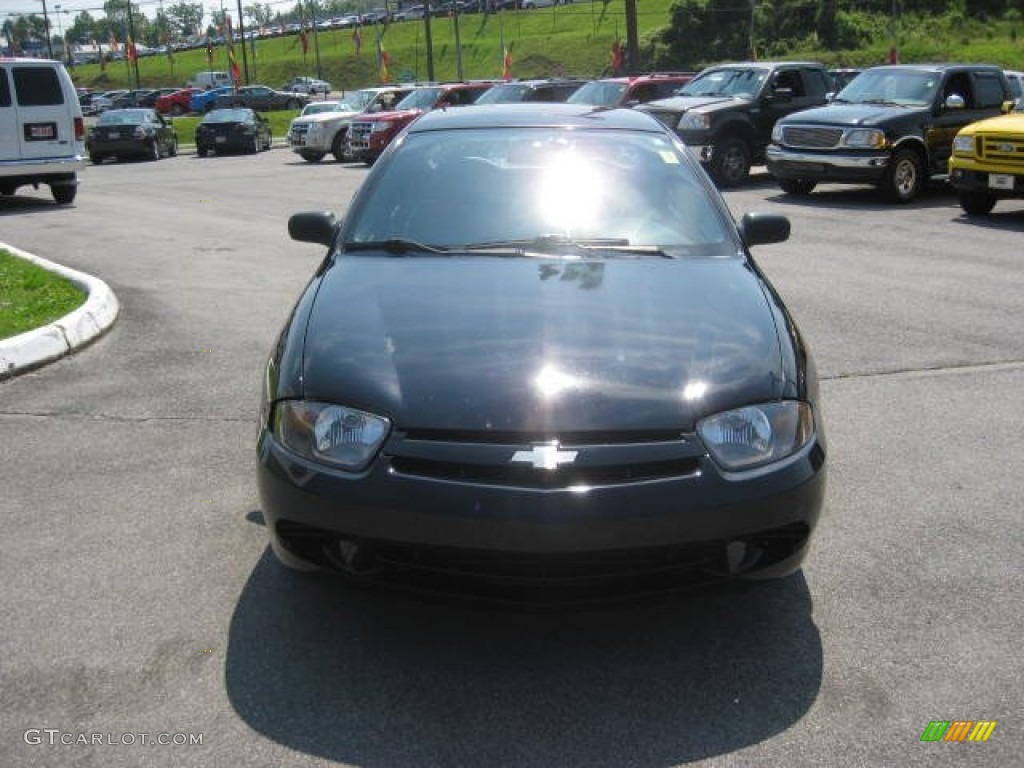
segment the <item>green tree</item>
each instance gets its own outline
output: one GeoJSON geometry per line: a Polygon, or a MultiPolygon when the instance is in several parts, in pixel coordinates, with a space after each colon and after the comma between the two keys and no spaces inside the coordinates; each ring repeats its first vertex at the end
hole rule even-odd
{"type": "Polygon", "coordinates": [[[191,3],[184,0],[169,6],[166,10],[166,14],[172,21],[180,35],[191,36],[201,29],[205,11],[202,3],[191,3]]]}

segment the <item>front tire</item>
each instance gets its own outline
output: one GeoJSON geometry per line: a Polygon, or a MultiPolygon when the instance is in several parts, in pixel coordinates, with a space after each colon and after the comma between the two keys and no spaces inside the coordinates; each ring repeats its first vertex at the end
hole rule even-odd
{"type": "Polygon", "coordinates": [[[809,194],[815,189],[816,185],[815,181],[800,179],[779,179],[778,183],[783,192],[787,194],[804,196],[809,194]]]}
{"type": "Polygon", "coordinates": [[[176,157],[178,153],[178,142],[176,137],[173,139],[168,153],[169,157],[176,157]]]}
{"type": "Polygon", "coordinates": [[[921,156],[913,149],[905,148],[897,151],[893,156],[888,170],[881,184],[882,193],[892,202],[903,204],[910,202],[920,194],[924,183],[924,170],[921,156]]]}
{"type": "Polygon", "coordinates": [[[323,159],[324,155],[323,153],[308,151],[300,152],[300,156],[306,161],[310,163],[318,163],[323,159]]]}
{"type": "Polygon", "coordinates": [[[158,139],[154,139],[148,155],[150,160],[155,162],[160,160],[162,156],[158,139]]]}
{"type": "Polygon", "coordinates": [[[333,156],[337,162],[343,162],[346,158],[345,150],[347,135],[347,131],[342,128],[336,135],[332,143],[332,147],[331,151],[333,156]]]}
{"type": "Polygon", "coordinates": [[[197,147],[196,153],[199,158],[205,158],[207,155],[207,149],[204,147],[197,147]]]}
{"type": "Polygon", "coordinates": [[[714,146],[711,167],[712,175],[720,187],[728,188],[737,186],[743,183],[748,177],[751,165],[751,154],[746,142],[739,138],[727,138],[714,146]]]}
{"type": "Polygon", "coordinates": [[[963,211],[970,216],[981,216],[989,214],[992,210],[996,202],[997,198],[988,192],[976,190],[963,190],[959,192],[959,203],[963,211]]]}
{"type": "Polygon", "coordinates": [[[257,154],[260,150],[259,136],[253,135],[248,151],[251,154],[257,154]]]}
{"type": "Polygon", "coordinates": [[[90,153],[90,161],[94,164],[99,164],[103,162],[106,157],[98,153],[90,153]]]}

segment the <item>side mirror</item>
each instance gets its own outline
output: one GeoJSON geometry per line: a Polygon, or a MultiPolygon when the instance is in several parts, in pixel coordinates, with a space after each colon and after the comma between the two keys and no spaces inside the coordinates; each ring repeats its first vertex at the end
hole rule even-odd
{"type": "Polygon", "coordinates": [[[778,214],[758,213],[745,214],[738,224],[739,233],[744,242],[748,247],[756,245],[784,242],[789,238],[791,226],[787,217],[778,214]]]}
{"type": "Polygon", "coordinates": [[[338,220],[332,211],[314,211],[294,214],[289,218],[288,225],[289,236],[295,241],[315,243],[330,247],[334,240],[338,227],[338,220]]]}
{"type": "Polygon", "coordinates": [[[957,93],[952,93],[947,96],[944,103],[946,108],[955,110],[964,109],[966,105],[964,97],[957,93]]]}

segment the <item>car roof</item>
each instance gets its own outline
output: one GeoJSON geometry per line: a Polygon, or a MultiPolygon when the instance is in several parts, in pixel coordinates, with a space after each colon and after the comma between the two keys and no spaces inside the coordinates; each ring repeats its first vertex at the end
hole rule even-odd
{"type": "Polygon", "coordinates": [[[470,109],[439,109],[424,114],[410,125],[409,132],[471,128],[530,127],[558,127],[615,130],[633,130],[665,132],[664,126],[648,114],[630,109],[608,109],[586,104],[536,103],[476,105],[470,109]]]}
{"type": "Polygon", "coordinates": [[[989,64],[955,63],[927,63],[905,64],[898,64],[880,65],[872,67],[867,71],[897,70],[927,72],[935,72],[955,70],[983,70],[997,72],[1003,72],[1001,67],[989,64]]]}

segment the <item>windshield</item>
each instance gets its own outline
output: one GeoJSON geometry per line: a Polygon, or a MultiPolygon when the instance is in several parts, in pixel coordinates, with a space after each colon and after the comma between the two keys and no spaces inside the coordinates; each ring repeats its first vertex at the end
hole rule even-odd
{"type": "Polygon", "coordinates": [[[245,122],[250,119],[251,110],[247,109],[222,109],[209,112],[202,121],[204,123],[218,123],[245,122]]]}
{"type": "Polygon", "coordinates": [[[97,122],[98,125],[131,125],[140,124],[145,121],[147,112],[143,110],[119,110],[115,111],[109,111],[101,114],[97,122]]]}
{"type": "Polygon", "coordinates": [[[416,109],[427,109],[432,107],[442,93],[441,88],[421,88],[411,92],[395,106],[395,110],[416,109]]]}
{"type": "Polygon", "coordinates": [[[840,102],[892,104],[906,106],[927,106],[934,103],[939,83],[939,73],[923,71],[899,69],[887,69],[863,72],[837,94],[835,100],[840,102]]]}
{"type": "Polygon", "coordinates": [[[530,91],[530,86],[523,84],[510,84],[508,85],[497,85],[492,87],[482,94],[476,99],[475,104],[515,103],[523,101],[523,96],[530,91]]]}
{"type": "Polygon", "coordinates": [[[669,251],[668,255],[734,255],[736,251],[725,220],[680,146],[666,136],[644,132],[572,130],[552,128],[491,128],[411,133],[385,166],[380,167],[354,205],[346,222],[345,245],[355,250],[360,243],[391,243],[393,253],[423,250],[423,246],[450,250],[523,249],[568,245],[637,252],[644,248],[669,251]]]}
{"type": "Polygon", "coordinates": [[[620,103],[627,88],[627,83],[623,82],[601,81],[593,81],[583,85],[578,89],[567,99],[568,103],[588,104],[596,106],[615,106],[620,103]]]}
{"type": "Polygon", "coordinates": [[[687,83],[677,94],[681,96],[734,96],[744,98],[753,98],[760,90],[768,75],[768,70],[757,68],[725,68],[708,71],[687,83]]]}
{"type": "Polygon", "coordinates": [[[379,92],[372,89],[364,89],[346,95],[343,103],[349,105],[349,111],[361,111],[372,102],[379,92]]]}

